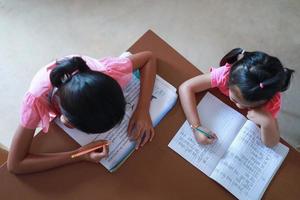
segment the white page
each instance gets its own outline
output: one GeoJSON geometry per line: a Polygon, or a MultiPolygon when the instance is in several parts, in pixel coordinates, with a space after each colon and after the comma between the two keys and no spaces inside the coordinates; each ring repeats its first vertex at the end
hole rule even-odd
{"type": "Polygon", "coordinates": [[[266,147],[262,142],[260,136],[260,128],[258,127],[252,122],[248,120],[242,128],[224,156],[220,161],[216,168],[212,173],[211,177],[222,185],[239,199],[259,199],[261,198],[269,183],[281,164],[288,152],[288,148],[284,144],[279,144],[272,148],[266,147]]]}
{"type": "Polygon", "coordinates": [[[153,91],[152,96],[152,98],[150,106],[150,113],[151,119],[153,123],[153,126],[156,126],[172,107],[173,107],[177,100],[177,97],[176,88],[171,85],[161,78],[160,76],[156,75],[156,77],[153,91]]]}
{"type": "MultiPolygon", "coordinates": [[[[109,147],[109,154],[108,158],[103,159],[99,162],[106,167],[109,171],[113,171],[126,158],[134,151],[135,142],[130,141],[127,135],[127,130],[128,124],[132,114],[136,108],[139,96],[140,86],[140,80],[133,75],[132,79],[123,91],[126,102],[127,102],[126,107],[125,115],[121,123],[112,129],[104,133],[98,134],[87,134],[83,132],[76,129],[70,129],[65,126],[58,120],[55,122],[70,136],[82,146],[91,142],[102,139],[105,140],[109,140],[111,143],[109,147]]],[[[155,82],[153,91],[153,95],[156,98],[152,98],[150,106],[150,115],[154,126],[158,124],[158,123],[164,116],[174,105],[177,99],[176,89],[157,76],[155,82]]]]}
{"type": "Polygon", "coordinates": [[[197,143],[194,137],[191,129],[187,121],[183,125],[172,140],[168,146],[172,149],[193,165],[209,176],[210,175],[222,156],[223,156],[236,135],[247,119],[242,115],[236,111],[208,92],[202,99],[197,107],[200,118],[202,125],[208,128],[217,134],[219,139],[213,144],[209,145],[201,145],[197,143]]]}

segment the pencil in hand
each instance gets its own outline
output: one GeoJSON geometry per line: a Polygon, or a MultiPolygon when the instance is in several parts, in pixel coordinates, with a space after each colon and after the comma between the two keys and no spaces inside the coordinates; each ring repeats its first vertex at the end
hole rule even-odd
{"type": "Polygon", "coordinates": [[[201,126],[198,126],[190,125],[191,128],[206,136],[208,139],[213,139],[214,138],[213,135],[211,135],[207,132],[203,130],[202,131],[199,127],[201,126]]]}
{"type": "Polygon", "coordinates": [[[109,145],[111,143],[107,141],[106,142],[99,145],[97,145],[88,149],[84,150],[81,151],[72,155],[71,154],[71,158],[75,158],[83,155],[94,151],[98,149],[102,148],[109,145]]]}

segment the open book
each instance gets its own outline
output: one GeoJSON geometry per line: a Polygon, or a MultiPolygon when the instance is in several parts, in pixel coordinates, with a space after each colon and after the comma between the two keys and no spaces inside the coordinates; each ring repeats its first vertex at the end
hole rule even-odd
{"type": "MultiPolygon", "coordinates": [[[[77,129],[72,129],[68,128],[61,123],[59,119],[55,121],[63,130],[77,142],[82,146],[87,144],[93,141],[102,140],[108,140],[112,143],[109,146],[109,154],[108,158],[103,159],[99,162],[111,172],[115,171],[131,154],[135,148],[135,142],[129,140],[127,136],[127,128],[131,117],[136,107],[138,101],[140,88],[140,80],[135,76],[133,76],[132,79],[124,90],[124,95],[127,103],[126,108],[125,115],[121,123],[117,126],[107,132],[99,134],[87,134],[77,129]]],[[[177,97],[176,88],[161,78],[160,76],[156,75],[156,77],[150,107],[150,113],[153,126],[156,126],[160,121],[174,105],[177,101],[177,97]]]]}
{"type": "Polygon", "coordinates": [[[199,145],[194,138],[192,131],[187,121],[183,125],[171,141],[168,146],[189,162],[208,176],[219,183],[239,199],[260,199],[265,191],[271,180],[280,166],[287,154],[289,149],[284,145],[280,143],[272,148],[266,147],[262,142],[260,136],[260,128],[255,124],[208,92],[198,105],[197,108],[203,126],[208,128],[217,134],[218,139],[214,144],[208,145],[199,145]]]}

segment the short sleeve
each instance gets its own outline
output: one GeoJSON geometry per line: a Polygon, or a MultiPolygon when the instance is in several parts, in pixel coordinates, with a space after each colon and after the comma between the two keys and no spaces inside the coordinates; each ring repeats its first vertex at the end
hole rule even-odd
{"type": "Polygon", "coordinates": [[[227,65],[218,68],[214,68],[212,67],[210,68],[211,78],[211,87],[219,87],[221,85],[227,84],[230,69],[227,65]]]}
{"type": "Polygon", "coordinates": [[[210,68],[211,83],[211,87],[213,88],[217,87],[222,93],[228,96],[229,92],[228,86],[228,82],[230,70],[231,65],[227,64],[226,65],[218,68],[210,68]]]}
{"type": "Polygon", "coordinates": [[[49,107],[46,102],[46,99],[43,99],[43,97],[36,97],[32,94],[29,92],[27,92],[24,97],[21,107],[20,120],[21,125],[26,128],[33,129],[37,129],[35,128],[40,127],[42,128],[44,132],[47,132],[49,127],[50,119],[51,121],[49,113],[51,112],[49,107]]]}
{"type": "Polygon", "coordinates": [[[277,118],[280,110],[281,108],[281,95],[282,94],[278,93],[270,100],[269,100],[265,106],[265,109],[271,113],[274,118],[277,118]]]}
{"type": "Polygon", "coordinates": [[[108,57],[100,60],[100,64],[101,62],[103,64],[105,69],[102,72],[110,76],[116,80],[120,85],[123,89],[126,86],[131,79],[132,78],[132,74],[133,68],[131,60],[128,58],[112,57],[108,57]]]}

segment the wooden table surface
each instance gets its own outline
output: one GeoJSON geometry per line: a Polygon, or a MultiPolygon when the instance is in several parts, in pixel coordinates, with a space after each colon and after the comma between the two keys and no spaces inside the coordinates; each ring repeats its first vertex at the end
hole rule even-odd
{"type": "MultiPolygon", "coordinates": [[[[83,162],[69,165],[39,173],[17,176],[9,173],[5,163],[0,169],[0,199],[28,199],[32,200],[37,199],[77,199],[142,200],[146,199],[153,200],[182,200],[205,199],[234,199],[234,196],[220,185],[209,178],[170,149],[168,144],[185,120],[184,114],[178,100],[174,107],[155,129],[156,135],[153,141],[134,153],[116,172],[110,173],[100,165],[83,162]]],[[[154,33],[149,30],[128,50],[133,53],[145,50],[151,50],[158,58],[158,74],[177,88],[184,81],[202,73],[154,33]]],[[[298,185],[300,180],[300,154],[288,144],[282,140],[290,149],[289,154],[270,184],[263,197],[265,199],[300,199],[300,189],[298,185]]],[[[31,152],[55,152],[71,150],[80,146],[53,123],[50,128],[48,133],[40,133],[35,137],[31,152]]],[[[236,109],[230,101],[216,90],[211,90],[212,93],[236,109]]],[[[200,93],[197,100],[200,100],[204,93],[200,93]]]]}

